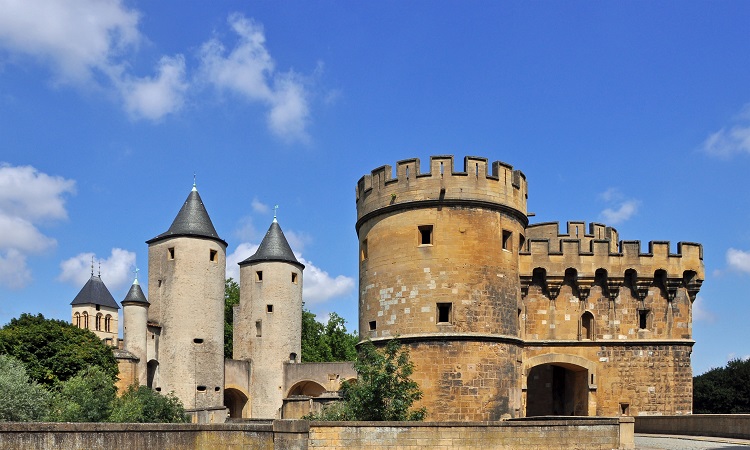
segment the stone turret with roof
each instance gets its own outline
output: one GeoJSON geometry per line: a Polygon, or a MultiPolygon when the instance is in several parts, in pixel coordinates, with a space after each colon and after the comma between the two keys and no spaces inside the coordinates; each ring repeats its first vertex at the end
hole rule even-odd
{"type": "Polygon", "coordinates": [[[138,281],[137,275],[138,269],[136,269],[136,276],[126,296],[122,301],[123,311],[123,343],[124,347],[133,357],[137,358],[135,372],[133,378],[142,384],[147,383],[148,343],[147,324],[149,303],[144,294],[138,281]]]}
{"type": "Polygon", "coordinates": [[[223,410],[224,363],[223,340],[224,292],[227,244],[217,233],[194,183],[192,189],[169,229],[165,232],[147,241],[149,247],[148,288],[150,303],[148,310],[149,341],[154,340],[154,353],[149,355],[147,379],[150,386],[162,392],[174,392],[188,410],[223,410]]]}
{"type": "Polygon", "coordinates": [[[264,383],[254,383],[250,388],[251,408],[250,417],[261,418],[279,418],[285,392],[268,386],[284,386],[285,365],[299,362],[301,355],[302,288],[302,274],[304,267],[295,257],[275,217],[255,254],[240,263],[240,304],[234,308],[233,359],[252,360],[253,378],[264,383]]]}
{"type": "Polygon", "coordinates": [[[91,277],[86,283],[71,303],[72,309],[72,323],[79,328],[90,329],[109,346],[116,346],[118,337],[118,312],[120,308],[101,278],[101,274],[94,275],[92,261],[91,277]]]}

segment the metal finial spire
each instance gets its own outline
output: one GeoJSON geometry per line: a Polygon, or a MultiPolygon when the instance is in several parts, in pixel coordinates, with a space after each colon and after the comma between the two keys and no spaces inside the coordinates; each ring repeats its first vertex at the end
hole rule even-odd
{"type": "Polygon", "coordinates": [[[136,275],[135,276],[133,284],[139,284],[138,281],[138,273],[140,269],[139,270],[136,264],[134,271],[132,272],[136,275]]]}
{"type": "Polygon", "coordinates": [[[273,222],[277,222],[277,211],[279,207],[279,205],[275,205],[274,208],[274,215],[273,222]]]}
{"type": "Polygon", "coordinates": [[[196,180],[196,174],[194,171],[194,181],[192,189],[193,191],[197,191],[196,180]]]}
{"type": "Polygon", "coordinates": [[[93,278],[94,274],[94,257],[92,254],[91,261],[91,275],[93,278]]]}
{"type": "Polygon", "coordinates": [[[101,278],[101,260],[99,260],[98,263],[98,277],[101,278]]]}

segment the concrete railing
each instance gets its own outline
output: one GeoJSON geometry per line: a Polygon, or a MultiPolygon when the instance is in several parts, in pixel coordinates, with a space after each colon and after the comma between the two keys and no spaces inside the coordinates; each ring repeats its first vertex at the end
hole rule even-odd
{"type": "Polygon", "coordinates": [[[635,417],[635,433],[706,436],[745,439],[750,439],[750,414],[695,414],[680,416],[641,416],[635,417]]]}
{"type": "Polygon", "coordinates": [[[121,424],[99,423],[0,423],[0,450],[13,449],[67,449],[106,450],[121,448],[132,450],[145,449],[180,449],[317,450],[339,450],[397,448],[407,450],[420,450],[426,448],[444,448],[474,450],[499,449],[537,449],[568,450],[574,448],[610,450],[614,448],[633,449],[633,418],[555,417],[551,418],[519,419],[499,422],[310,422],[302,420],[250,421],[219,424],[121,424]]]}

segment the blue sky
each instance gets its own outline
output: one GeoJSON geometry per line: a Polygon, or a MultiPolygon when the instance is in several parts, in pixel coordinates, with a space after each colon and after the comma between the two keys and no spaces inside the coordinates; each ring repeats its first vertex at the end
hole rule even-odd
{"type": "Polygon", "coordinates": [[[69,319],[70,302],[89,276],[91,256],[101,262],[102,278],[118,301],[126,294],[136,263],[146,277],[148,239],[166,231],[189,192],[196,172],[198,188],[219,233],[229,244],[230,267],[253,252],[271,221],[276,203],[281,226],[305,265],[305,302],[315,313],[339,312],[356,329],[358,275],[354,188],[358,179],[373,168],[408,158],[441,154],[474,155],[507,162],[527,174],[532,222],[583,220],[615,225],[622,239],[642,241],[643,252],[649,240],[686,241],[702,242],[707,275],[695,307],[693,363],[695,374],[750,353],[750,304],[745,286],[750,278],[750,197],[746,182],[750,161],[750,6],[747,2],[340,2],[26,1],[0,1],[0,324],[26,311],[69,319]]]}

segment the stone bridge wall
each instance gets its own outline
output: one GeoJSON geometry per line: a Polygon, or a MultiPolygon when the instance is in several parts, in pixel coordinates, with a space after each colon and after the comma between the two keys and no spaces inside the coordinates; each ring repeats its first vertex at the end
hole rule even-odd
{"type": "Polygon", "coordinates": [[[0,423],[0,450],[13,449],[65,449],[108,450],[113,448],[144,449],[196,449],[303,450],[368,449],[395,448],[413,450],[428,448],[476,449],[532,449],[540,448],[566,450],[581,448],[594,449],[633,449],[633,418],[554,418],[550,420],[516,420],[501,422],[448,423],[444,422],[314,422],[287,420],[258,421],[218,424],[121,424],[97,423],[91,424],[55,423],[0,423]]]}
{"type": "Polygon", "coordinates": [[[635,418],[635,432],[641,433],[683,435],[709,436],[744,439],[750,439],[750,414],[696,414],[680,416],[639,416],[635,418]]]}

